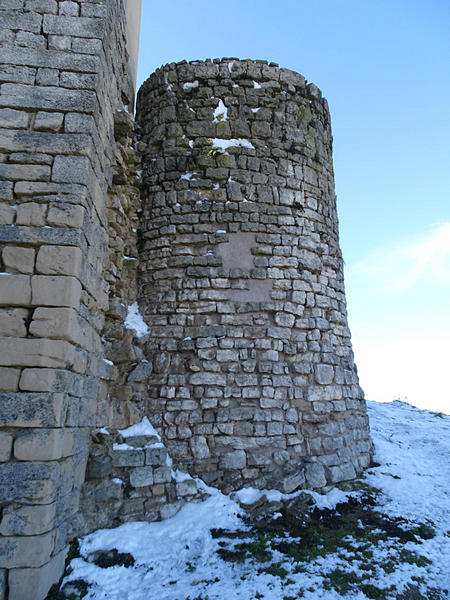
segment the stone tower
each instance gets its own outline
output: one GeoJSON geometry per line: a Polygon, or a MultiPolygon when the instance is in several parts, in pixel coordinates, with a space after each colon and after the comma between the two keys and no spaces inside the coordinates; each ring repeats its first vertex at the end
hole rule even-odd
{"type": "Polygon", "coordinates": [[[166,65],[148,79],[139,92],[137,111],[144,153],[140,246],[139,303],[151,331],[145,352],[153,365],[146,410],[153,424],[159,428],[177,465],[228,491],[243,485],[278,488],[289,492],[300,486],[318,489],[355,477],[370,462],[371,446],[365,404],[355,368],[347,323],[342,260],[339,245],[332,159],[332,140],[328,107],[318,88],[296,73],[265,61],[227,59],[166,65]]]}

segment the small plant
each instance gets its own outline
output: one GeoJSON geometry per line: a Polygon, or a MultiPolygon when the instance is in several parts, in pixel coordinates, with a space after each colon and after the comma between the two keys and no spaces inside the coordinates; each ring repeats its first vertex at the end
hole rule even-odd
{"type": "Polygon", "coordinates": [[[213,146],[207,153],[207,157],[212,158],[216,158],[221,152],[220,148],[213,146]]]}

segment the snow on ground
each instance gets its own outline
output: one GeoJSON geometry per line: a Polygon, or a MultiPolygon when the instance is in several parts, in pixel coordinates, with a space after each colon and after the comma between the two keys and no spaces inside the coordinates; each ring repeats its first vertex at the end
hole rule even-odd
{"type": "MultiPolygon", "coordinates": [[[[342,538],[342,546],[321,553],[320,544],[308,560],[288,556],[277,543],[292,544],[302,550],[301,539],[284,532],[274,537],[251,534],[251,524],[242,522],[242,509],[236,501],[255,502],[262,493],[251,488],[228,496],[208,487],[211,496],[203,503],[185,505],[176,516],[166,521],[154,523],[129,523],[112,530],[100,530],[80,540],[81,557],[71,561],[72,572],[64,581],[83,580],[90,584],[86,600],[250,600],[261,598],[272,600],[350,598],[356,600],[371,598],[440,600],[448,597],[450,576],[450,417],[420,410],[399,402],[388,404],[368,403],[372,432],[376,450],[374,461],[380,465],[368,469],[364,481],[380,491],[374,511],[368,514],[367,524],[360,521],[353,533],[342,538]],[[428,523],[435,530],[429,535],[411,536],[407,542],[392,534],[385,537],[379,527],[370,529],[370,518],[379,515],[379,511],[389,516],[383,522],[398,525],[396,533],[410,530],[419,523],[428,523]],[[114,549],[121,553],[130,553],[136,561],[132,567],[116,565],[103,569],[87,559],[93,552],[114,549]],[[246,547],[245,561],[237,562],[223,559],[219,552],[227,548],[235,552],[238,547],[246,547]],[[219,529],[240,533],[237,540],[230,536],[211,535],[211,531],[219,529]],[[270,550],[267,560],[263,557],[265,550],[270,550]]],[[[312,494],[319,509],[332,509],[337,503],[357,501],[358,493],[334,490],[326,495],[312,494]]],[[[272,500],[294,501],[299,494],[284,496],[274,490],[265,494],[272,500]]],[[[282,516],[278,511],[271,522],[278,523],[282,516]]],[[[337,505],[340,511],[351,503],[337,505]]]]}

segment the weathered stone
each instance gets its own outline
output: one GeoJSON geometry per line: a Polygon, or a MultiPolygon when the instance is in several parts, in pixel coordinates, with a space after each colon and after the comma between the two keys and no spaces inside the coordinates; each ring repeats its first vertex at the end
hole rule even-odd
{"type": "Polygon", "coordinates": [[[112,459],[108,456],[99,456],[97,457],[90,457],[87,464],[86,475],[86,479],[101,479],[105,478],[111,474],[112,470],[112,459]]]}
{"type": "Polygon", "coordinates": [[[11,456],[11,452],[13,440],[13,436],[8,433],[0,430],[0,462],[5,462],[9,460],[11,456]]]}
{"type": "Polygon", "coordinates": [[[145,449],[145,464],[148,465],[158,466],[162,465],[166,465],[167,455],[167,448],[154,448],[150,447],[145,449]]]}
{"type": "Polygon", "coordinates": [[[285,493],[291,493],[297,489],[305,484],[305,477],[302,469],[298,471],[300,472],[294,473],[282,479],[282,488],[285,493]]]}
{"type": "Polygon", "coordinates": [[[221,468],[228,469],[242,469],[246,467],[246,455],[245,451],[241,450],[235,450],[224,455],[220,460],[220,464],[221,468]]]}
{"type": "Polygon", "coordinates": [[[215,373],[203,372],[199,372],[191,375],[190,378],[190,383],[193,385],[215,385],[222,386],[226,385],[226,379],[223,375],[215,373]]]}
{"type": "Polygon", "coordinates": [[[191,496],[195,495],[198,491],[197,487],[197,483],[192,479],[186,479],[183,481],[177,482],[176,487],[177,495],[182,497],[187,496],[191,496]]]}
{"type": "Polygon", "coordinates": [[[86,325],[79,317],[78,313],[73,308],[48,308],[40,307],[35,309],[32,320],[29,326],[29,333],[36,337],[48,337],[48,333],[53,338],[66,340],[80,345],[84,347],[90,343],[91,348],[93,340],[89,338],[86,325]],[[83,332],[83,324],[85,329],[83,332]]]}
{"type": "Polygon", "coordinates": [[[2,517],[0,524],[0,534],[4,536],[31,535],[37,535],[48,532],[53,528],[53,524],[56,513],[56,503],[31,506],[26,506],[10,505],[3,510],[2,517]]]}
{"type": "Polygon", "coordinates": [[[12,275],[3,273],[2,275],[0,272],[0,306],[29,306],[31,302],[31,290],[30,277],[25,275],[12,275]]]}
{"type": "Polygon", "coordinates": [[[32,299],[32,303],[37,306],[64,306],[78,308],[80,303],[81,291],[81,285],[79,281],[73,277],[51,276],[36,275],[31,278],[32,299]]]}
{"type": "Polygon", "coordinates": [[[64,394],[41,394],[10,393],[6,394],[0,394],[0,426],[15,427],[60,427],[64,426],[68,402],[68,397],[64,394]]]}
{"type": "Polygon", "coordinates": [[[151,373],[153,368],[151,363],[146,360],[143,360],[134,368],[129,375],[127,381],[131,383],[145,382],[151,373]]]}
{"type": "Polygon", "coordinates": [[[136,449],[123,445],[123,447],[119,446],[114,447],[112,455],[113,465],[117,467],[124,467],[143,466],[145,462],[145,455],[144,450],[140,449],[136,449]]]}
{"type": "Polygon", "coordinates": [[[55,463],[23,462],[15,463],[11,463],[0,464],[0,500],[3,502],[28,502],[34,500],[47,500],[47,503],[53,501],[57,477],[59,476],[59,464],[55,463]]]}
{"type": "Polygon", "coordinates": [[[75,451],[75,437],[74,432],[69,429],[37,429],[19,434],[16,438],[14,444],[14,455],[17,460],[38,460],[42,461],[55,460],[72,455],[75,451]]]}
{"type": "Polygon", "coordinates": [[[58,131],[61,129],[64,117],[64,113],[52,112],[46,112],[40,111],[36,114],[35,123],[35,130],[52,131],[58,131]]]}
{"type": "Polygon", "coordinates": [[[74,346],[64,341],[56,340],[25,338],[13,338],[5,337],[0,339],[0,344],[2,344],[2,352],[0,356],[0,365],[6,366],[29,367],[27,366],[58,368],[62,368],[73,367],[76,371],[76,366],[77,358],[74,346]]]}
{"type": "Polygon", "coordinates": [[[71,275],[75,277],[80,277],[82,261],[82,254],[80,248],[69,246],[42,246],[39,250],[36,262],[36,269],[38,273],[46,275],[71,275]]]}
{"type": "Polygon", "coordinates": [[[318,384],[327,385],[332,383],[334,378],[334,368],[330,365],[320,364],[315,366],[315,377],[318,384]]]}
{"type": "Polygon", "coordinates": [[[202,459],[210,457],[210,450],[207,443],[205,438],[202,436],[198,436],[191,438],[190,443],[193,455],[197,459],[202,459]]]}
{"type": "Polygon", "coordinates": [[[354,479],[356,477],[356,473],[354,468],[352,464],[348,463],[343,463],[345,464],[330,467],[331,483],[337,483],[341,481],[346,481],[354,479]]]}
{"type": "Polygon", "coordinates": [[[0,367],[0,391],[10,391],[14,392],[17,391],[19,382],[20,374],[20,369],[17,369],[5,367],[0,367]]]}
{"type": "MultiPolygon", "coordinates": [[[[44,204],[40,204],[33,202],[27,202],[27,203],[19,205],[17,212],[16,225],[36,226],[39,227],[46,225],[46,218],[47,206],[44,204]]],[[[27,165],[22,168],[26,171],[30,170],[27,165]]],[[[25,174],[23,177],[18,177],[25,179],[25,174]]]]}
{"type": "Polygon", "coordinates": [[[7,246],[3,249],[2,256],[3,262],[9,272],[15,273],[32,274],[34,270],[35,256],[35,252],[33,248],[24,248],[12,246],[7,246]]]}
{"type": "Polygon", "coordinates": [[[138,487],[136,488],[152,485],[154,480],[153,473],[153,468],[149,466],[145,466],[143,467],[138,467],[131,470],[130,475],[130,484],[134,487],[138,487]]]}
{"type": "Polygon", "coordinates": [[[29,317],[29,310],[22,308],[2,308],[0,311],[0,336],[23,337],[27,336],[27,321],[29,317]]]}
{"type": "Polygon", "coordinates": [[[327,484],[327,480],[325,475],[325,471],[322,465],[318,462],[306,464],[305,470],[306,484],[309,489],[318,489],[325,486],[327,484]]]}
{"type": "Polygon", "coordinates": [[[40,568],[16,568],[9,571],[8,583],[9,587],[9,596],[8,600],[23,600],[26,598],[33,598],[37,600],[43,600],[46,596],[51,586],[57,582],[64,569],[64,565],[67,553],[67,548],[65,548],[40,568]]]}

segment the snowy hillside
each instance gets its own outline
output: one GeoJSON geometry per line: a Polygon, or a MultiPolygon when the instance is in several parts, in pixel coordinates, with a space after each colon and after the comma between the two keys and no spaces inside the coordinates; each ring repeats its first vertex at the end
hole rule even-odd
{"type": "Polygon", "coordinates": [[[211,497],[201,504],[186,505],[173,519],[157,523],[131,523],[112,530],[100,530],[80,541],[80,557],[73,559],[63,584],[64,593],[52,597],[94,600],[249,600],[258,599],[275,600],[351,598],[355,599],[440,600],[449,597],[450,581],[450,417],[420,410],[399,402],[388,404],[369,403],[372,433],[376,448],[375,460],[379,465],[368,470],[362,492],[333,491],[326,495],[298,493],[282,497],[279,492],[266,493],[266,504],[257,490],[245,490],[231,498],[209,488],[211,497]],[[236,498],[270,508],[264,517],[247,517],[236,498]],[[312,495],[316,504],[308,507],[312,495]]]}

